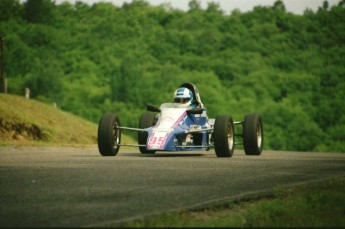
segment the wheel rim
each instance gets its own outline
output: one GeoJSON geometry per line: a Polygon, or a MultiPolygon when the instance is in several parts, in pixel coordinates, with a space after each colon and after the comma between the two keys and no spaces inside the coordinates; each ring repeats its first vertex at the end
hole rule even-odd
{"type": "Polygon", "coordinates": [[[229,122],[228,127],[228,135],[227,133],[228,141],[229,149],[231,150],[233,148],[234,142],[233,135],[233,131],[231,127],[231,125],[229,122]]]}
{"type": "Polygon", "coordinates": [[[261,148],[262,142],[262,129],[261,124],[262,123],[258,122],[257,127],[257,135],[256,133],[257,137],[257,145],[260,149],[261,148]]]}
{"type": "Polygon", "coordinates": [[[119,130],[117,122],[114,122],[112,131],[113,141],[113,148],[116,150],[119,146],[120,140],[119,135],[120,137],[120,132],[119,134],[120,128],[119,130]]]}

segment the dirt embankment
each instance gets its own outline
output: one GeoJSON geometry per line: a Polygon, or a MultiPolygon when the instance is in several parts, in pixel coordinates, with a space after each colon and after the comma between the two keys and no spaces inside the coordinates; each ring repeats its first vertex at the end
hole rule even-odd
{"type": "Polygon", "coordinates": [[[20,96],[0,93],[0,145],[14,145],[59,144],[74,144],[95,144],[97,141],[97,126],[96,124],[46,103],[41,102],[33,99],[27,99],[20,96]]]}
{"type": "Polygon", "coordinates": [[[0,139],[13,140],[46,140],[47,136],[43,133],[39,127],[34,124],[28,124],[17,122],[19,123],[11,123],[6,121],[1,118],[0,119],[0,139]]]}

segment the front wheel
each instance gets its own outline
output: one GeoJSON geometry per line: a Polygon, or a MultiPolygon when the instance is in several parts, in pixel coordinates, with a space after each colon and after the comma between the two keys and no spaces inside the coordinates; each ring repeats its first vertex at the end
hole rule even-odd
{"type": "MultiPolygon", "coordinates": [[[[153,126],[156,124],[157,120],[156,115],[157,117],[157,114],[153,112],[145,112],[147,113],[143,113],[139,121],[139,128],[142,129],[148,128],[153,126]]],[[[138,144],[141,145],[146,145],[147,143],[148,134],[145,130],[144,132],[138,132],[138,144]]],[[[142,154],[155,154],[155,151],[151,150],[147,150],[146,146],[140,146],[139,149],[142,154]]]]}
{"type": "Polygon", "coordinates": [[[263,129],[262,122],[260,116],[259,116],[255,114],[251,114],[245,116],[243,124],[243,139],[245,154],[248,155],[260,155],[262,151],[263,145],[263,129]]]}
{"type": "Polygon", "coordinates": [[[213,138],[214,136],[214,140],[215,152],[218,158],[219,157],[230,157],[233,155],[234,147],[234,130],[233,121],[231,117],[229,116],[217,116],[215,120],[213,138]]]}
{"type": "Polygon", "coordinates": [[[121,132],[119,128],[118,128],[120,125],[120,121],[118,117],[112,114],[104,114],[101,118],[99,122],[98,131],[98,145],[99,151],[102,156],[115,156],[118,152],[120,147],[119,145],[121,141],[121,132]]]}

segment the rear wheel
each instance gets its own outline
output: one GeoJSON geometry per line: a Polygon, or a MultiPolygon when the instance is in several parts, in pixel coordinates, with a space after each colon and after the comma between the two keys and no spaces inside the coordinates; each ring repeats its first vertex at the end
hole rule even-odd
{"type": "Polygon", "coordinates": [[[259,116],[255,114],[251,114],[245,116],[243,124],[243,139],[245,154],[248,155],[260,155],[262,151],[263,145],[263,129],[262,122],[260,116],[259,116]]]}
{"type": "MultiPolygon", "coordinates": [[[[139,121],[139,128],[142,129],[148,128],[154,126],[156,123],[157,122],[156,117],[156,113],[152,112],[145,112],[147,113],[143,113],[139,121]]],[[[141,145],[145,145],[145,146],[139,147],[140,152],[143,154],[153,154],[156,152],[152,150],[147,150],[146,145],[147,143],[148,133],[149,132],[143,131],[144,132],[139,131],[138,134],[138,144],[141,145]]]]}
{"type": "Polygon", "coordinates": [[[214,136],[214,140],[215,152],[218,158],[219,157],[230,157],[233,155],[234,147],[234,130],[233,121],[231,117],[229,116],[217,116],[215,120],[213,138],[214,136]]]}
{"type": "Polygon", "coordinates": [[[98,131],[98,145],[99,151],[102,156],[116,156],[119,150],[120,146],[119,146],[121,139],[121,132],[119,128],[118,128],[120,125],[120,121],[118,117],[113,114],[104,114],[101,118],[99,122],[98,131]]]}

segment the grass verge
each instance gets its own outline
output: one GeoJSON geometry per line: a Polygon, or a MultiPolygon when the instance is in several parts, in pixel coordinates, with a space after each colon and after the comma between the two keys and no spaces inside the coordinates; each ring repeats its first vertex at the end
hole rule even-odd
{"type": "MultiPolygon", "coordinates": [[[[32,99],[28,99],[19,96],[7,94],[0,94],[0,146],[12,145],[35,146],[78,146],[97,145],[97,135],[98,125],[55,107],[51,104],[46,104],[32,99]]],[[[131,143],[134,141],[129,137],[122,134],[122,143],[131,143]]]]}
{"type": "Polygon", "coordinates": [[[320,182],[306,184],[302,185],[276,187],[273,198],[265,198],[257,200],[243,201],[236,203],[232,202],[222,206],[194,211],[183,211],[163,214],[125,222],[120,225],[122,227],[335,227],[333,228],[345,227],[345,176],[340,177],[320,182]]]}

